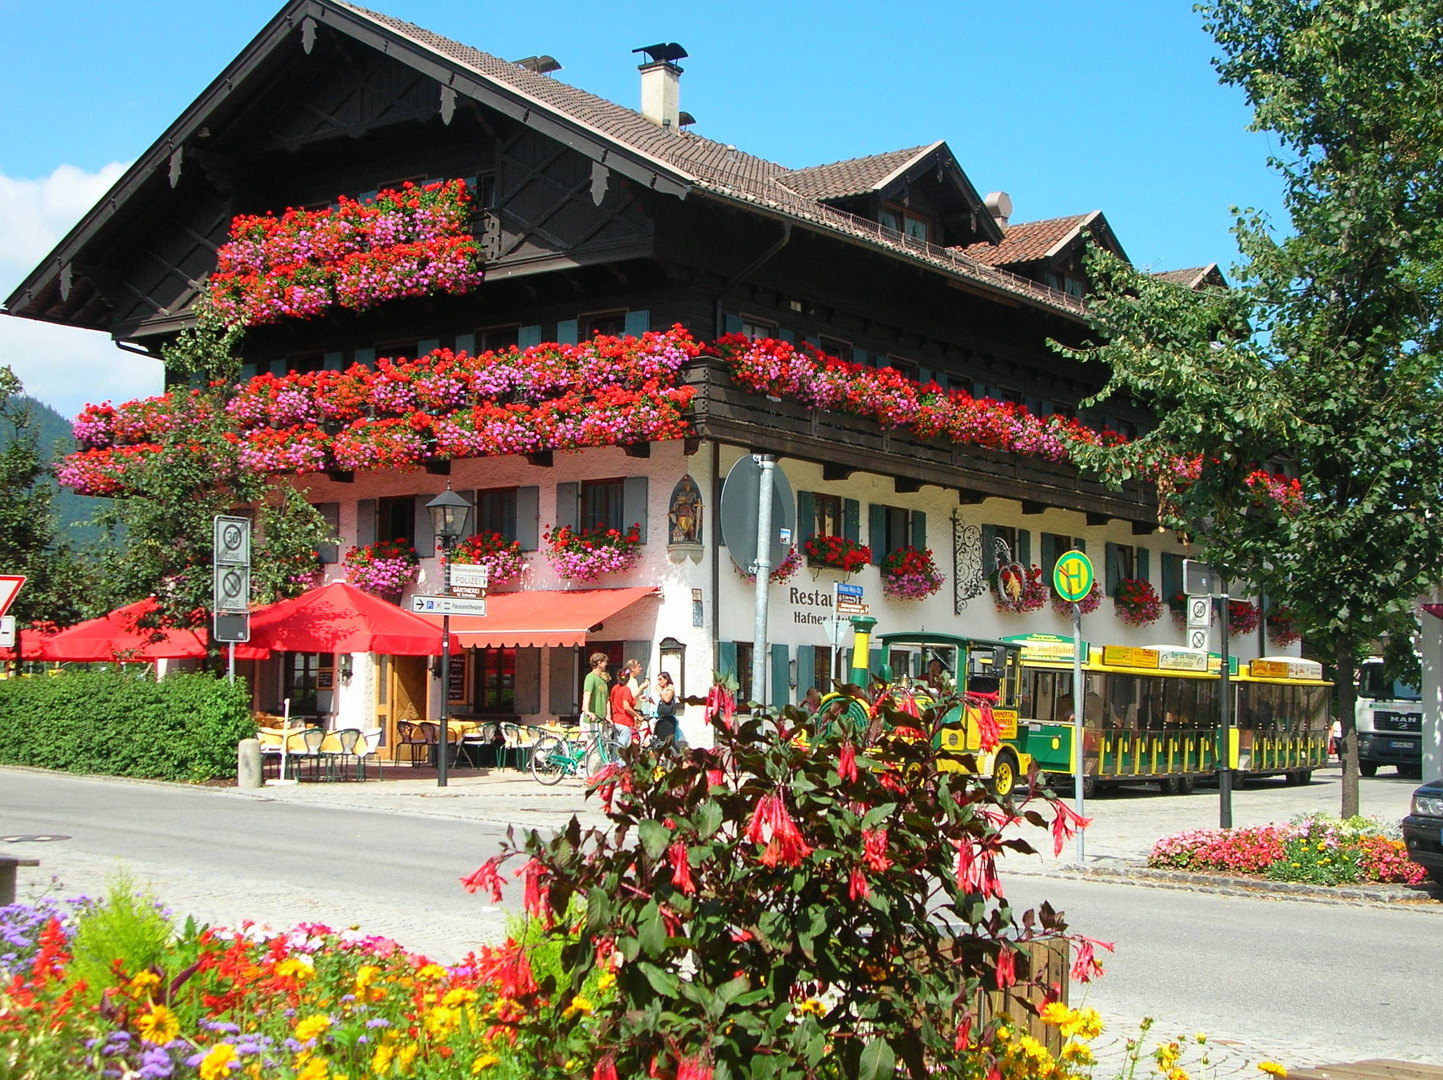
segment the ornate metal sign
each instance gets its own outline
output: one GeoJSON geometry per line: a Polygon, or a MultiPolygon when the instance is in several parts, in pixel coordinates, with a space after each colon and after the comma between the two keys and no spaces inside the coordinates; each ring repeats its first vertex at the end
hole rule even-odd
{"type": "Polygon", "coordinates": [[[961,614],[968,600],[984,593],[988,587],[982,564],[982,535],[980,526],[965,524],[956,510],[952,513],[953,545],[954,614],[961,614]]]}

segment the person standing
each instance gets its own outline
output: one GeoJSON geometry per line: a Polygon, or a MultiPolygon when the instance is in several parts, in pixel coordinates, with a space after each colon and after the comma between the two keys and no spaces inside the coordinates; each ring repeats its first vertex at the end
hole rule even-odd
{"type": "Polygon", "coordinates": [[[630,744],[639,718],[634,699],[627,680],[628,668],[624,665],[618,668],[616,680],[610,694],[610,717],[618,738],[618,745],[624,747],[630,744]]]}
{"type": "Polygon", "coordinates": [[[663,748],[670,746],[684,746],[684,741],[679,729],[678,704],[676,689],[668,672],[662,671],[657,676],[655,715],[653,734],[658,744],[663,748]]]}
{"type": "Polygon", "coordinates": [[[599,724],[607,722],[610,718],[607,664],[607,655],[602,652],[594,652],[590,656],[591,669],[584,680],[581,708],[582,723],[599,724]]]}

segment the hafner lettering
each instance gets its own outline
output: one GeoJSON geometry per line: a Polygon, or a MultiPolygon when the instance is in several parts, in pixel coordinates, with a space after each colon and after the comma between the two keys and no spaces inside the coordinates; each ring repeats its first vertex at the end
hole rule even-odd
{"type": "Polygon", "coordinates": [[[832,595],[830,591],[822,590],[805,591],[796,587],[791,587],[789,591],[789,602],[794,605],[818,606],[828,608],[832,607],[832,595]]]}

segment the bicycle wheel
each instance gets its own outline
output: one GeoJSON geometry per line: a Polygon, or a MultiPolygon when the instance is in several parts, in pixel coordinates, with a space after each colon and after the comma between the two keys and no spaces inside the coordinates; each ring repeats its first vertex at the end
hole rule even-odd
{"type": "Polygon", "coordinates": [[[530,770],[534,779],[547,786],[556,785],[567,771],[570,763],[570,757],[561,739],[555,736],[543,736],[533,745],[530,766],[530,770]]]}
{"type": "Polygon", "coordinates": [[[593,777],[600,772],[609,764],[616,760],[615,748],[607,743],[604,737],[598,734],[584,745],[583,766],[588,777],[593,777]]]}

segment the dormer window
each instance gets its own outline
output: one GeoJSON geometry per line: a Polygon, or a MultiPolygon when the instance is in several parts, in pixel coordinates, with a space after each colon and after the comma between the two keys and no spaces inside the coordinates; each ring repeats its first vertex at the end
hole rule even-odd
{"type": "Polygon", "coordinates": [[[879,224],[892,231],[923,242],[931,241],[933,234],[933,228],[930,220],[899,207],[883,206],[879,213],[879,224]]]}

